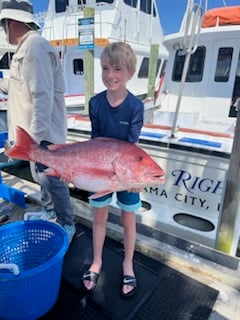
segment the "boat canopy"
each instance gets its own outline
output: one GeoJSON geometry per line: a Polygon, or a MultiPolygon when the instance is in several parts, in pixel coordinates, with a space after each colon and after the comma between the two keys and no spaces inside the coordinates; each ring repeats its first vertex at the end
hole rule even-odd
{"type": "Polygon", "coordinates": [[[231,25],[240,25],[240,6],[233,6],[229,7],[224,7],[212,9],[206,12],[203,17],[202,22],[202,27],[205,28],[218,26],[231,25]]]}

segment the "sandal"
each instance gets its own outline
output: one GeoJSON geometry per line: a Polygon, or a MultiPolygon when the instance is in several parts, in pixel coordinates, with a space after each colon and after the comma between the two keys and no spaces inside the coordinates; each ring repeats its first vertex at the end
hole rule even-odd
{"type": "Polygon", "coordinates": [[[85,292],[90,293],[91,293],[95,290],[99,276],[99,273],[93,272],[89,270],[88,270],[83,274],[81,284],[82,282],[82,286],[85,292]],[[87,289],[85,285],[84,286],[84,282],[85,280],[93,282],[94,285],[93,286],[91,289],[87,289]]]}
{"type": "Polygon", "coordinates": [[[121,296],[125,298],[129,298],[134,296],[136,293],[137,289],[137,285],[136,278],[133,276],[128,275],[124,275],[122,279],[122,286],[127,285],[131,286],[132,288],[133,286],[133,289],[127,293],[124,293],[121,289],[121,296]]]}

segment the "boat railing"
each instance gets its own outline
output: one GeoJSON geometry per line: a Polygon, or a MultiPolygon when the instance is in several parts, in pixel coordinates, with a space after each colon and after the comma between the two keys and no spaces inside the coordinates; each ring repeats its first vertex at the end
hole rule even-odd
{"type": "Polygon", "coordinates": [[[201,5],[193,3],[194,2],[189,1],[189,6],[187,9],[186,21],[182,46],[185,53],[185,59],[181,79],[178,96],[172,127],[171,136],[173,138],[175,138],[175,134],[177,127],[177,122],[181,104],[182,96],[185,83],[191,56],[196,50],[198,43],[199,36],[201,27],[201,22],[203,13],[201,5]]]}
{"type": "MultiPolygon", "coordinates": [[[[138,24],[140,20],[140,12],[134,10],[134,15],[130,15],[129,18],[124,16],[120,8],[113,4],[97,3],[95,7],[94,17],[95,29],[95,38],[118,40],[138,43],[143,44],[151,38],[151,34],[142,36],[138,24]],[[135,34],[129,33],[133,26],[134,22],[133,20],[136,20],[137,30],[135,34]],[[146,41],[143,39],[145,37],[146,41]]],[[[67,7],[65,12],[58,13],[52,12],[42,12],[35,16],[37,20],[43,27],[43,35],[50,41],[58,41],[58,43],[64,43],[64,45],[77,45],[78,33],[79,33],[78,18],[84,18],[84,9],[87,8],[83,5],[71,5],[67,7]],[[65,41],[70,39],[72,41],[65,41]]],[[[150,27],[149,32],[154,32],[150,27]]]]}
{"type": "MultiPolygon", "coordinates": [[[[84,6],[80,5],[73,5],[67,7],[65,12],[57,14],[49,12],[40,14],[36,17],[38,22],[43,24],[44,34],[50,41],[55,40],[59,41],[69,39],[78,39],[78,18],[84,18],[84,6]]],[[[124,41],[125,22],[121,12],[118,8],[112,6],[112,13],[114,10],[114,14],[108,14],[107,17],[104,13],[103,6],[98,5],[99,10],[96,10],[94,15],[95,21],[95,36],[101,38],[105,38],[110,34],[113,29],[117,34],[116,38],[120,36],[124,41]]]]}

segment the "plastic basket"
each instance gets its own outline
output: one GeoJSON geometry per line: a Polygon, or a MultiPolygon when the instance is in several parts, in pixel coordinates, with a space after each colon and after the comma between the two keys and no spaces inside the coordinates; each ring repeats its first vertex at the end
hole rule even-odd
{"type": "Polygon", "coordinates": [[[31,221],[23,221],[10,223],[0,227],[0,320],[31,320],[39,318],[50,310],[57,300],[60,286],[63,262],[64,256],[68,248],[69,243],[67,234],[61,226],[47,221],[37,220],[31,221]]]}

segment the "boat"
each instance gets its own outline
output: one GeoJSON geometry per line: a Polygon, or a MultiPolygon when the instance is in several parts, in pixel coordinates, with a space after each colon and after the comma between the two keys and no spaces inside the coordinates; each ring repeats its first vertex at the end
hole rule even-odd
{"type": "MultiPolygon", "coordinates": [[[[239,59],[238,33],[239,29],[236,19],[233,24],[215,18],[216,24],[205,25],[206,16],[215,12],[208,11],[204,14],[201,6],[189,0],[180,30],[175,34],[164,37],[163,42],[168,51],[166,69],[164,65],[166,60],[162,59],[159,68],[155,83],[158,83],[158,90],[154,89],[154,99],[148,99],[146,91],[149,82],[146,78],[144,87],[136,86],[135,94],[142,97],[147,110],[151,111],[150,116],[146,117],[140,138],[140,144],[166,171],[166,183],[157,188],[146,189],[142,194],[143,207],[137,214],[137,220],[146,225],[172,234],[216,249],[221,225],[227,174],[229,170],[230,158],[234,137],[238,101],[239,59]]],[[[90,139],[90,123],[84,108],[79,108],[79,91],[70,80],[83,75],[73,74],[75,60],[83,62],[85,51],[79,48],[79,20],[84,16],[85,10],[92,2],[57,1],[50,1],[47,12],[42,16],[43,34],[57,49],[62,60],[65,72],[66,83],[70,86],[65,93],[69,99],[68,132],[68,142],[90,139]]],[[[120,11],[126,9],[131,17],[131,8],[138,18],[144,15],[138,7],[138,14],[123,1],[104,1],[94,3],[96,25],[102,21],[114,24],[102,37],[101,28],[95,28],[95,39],[96,63],[99,63],[99,54],[106,42],[118,40],[116,34],[121,35],[120,39],[133,44],[135,49],[144,47],[143,62],[150,54],[150,45],[135,44],[137,34],[126,32],[117,33],[116,29],[130,30],[123,28],[120,11]],[[112,12],[102,20],[104,13],[112,12]]],[[[240,232],[238,215],[236,214],[230,252],[236,254],[240,232]]],[[[221,14],[231,14],[237,7],[221,9],[221,14]]],[[[160,36],[158,43],[162,43],[162,31],[156,32],[149,28],[150,34],[160,36]]],[[[133,78],[129,83],[130,91],[139,82],[133,78]]],[[[155,2],[151,2],[155,13],[158,18],[155,2]]],[[[97,79],[100,79],[100,69],[96,69],[97,79]]],[[[139,29],[142,25],[139,20],[135,20],[139,29]]],[[[95,85],[96,92],[103,89],[95,85]]],[[[151,14],[143,13],[150,18],[151,14]]],[[[139,69],[141,59],[139,54],[139,69]]],[[[115,202],[112,210],[116,209],[115,202]]],[[[145,32],[139,32],[139,36],[145,32]]]]}
{"type": "MultiPolygon", "coordinates": [[[[139,282],[140,300],[130,301],[112,311],[119,302],[112,276],[118,277],[118,267],[115,268],[115,257],[121,250],[122,229],[117,219],[119,212],[115,202],[111,205],[107,230],[107,235],[115,240],[111,256],[111,263],[104,264],[100,281],[104,285],[92,295],[86,298],[79,289],[80,267],[89,261],[89,250],[84,241],[85,233],[84,228],[79,229],[66,257],[65,269],[63,273],[63,289],[67,281],[67,290],[61,292],[57,307],[47,319],[68,317],[78,319],[82,317],[94,319],[162,319],[188,319],[196,317],[203,319],[238,319],[240,307],[239,300],[239,250],[238,240],[240,227],[235,229],[231,249],[227,254],[216,249],[216,243],[222,219],[221,214],[224,189],[230,160],[231,148],[234,141],[234,129],[237,118],[227,119],[223,113],[222,122],[218,122],[216,110],[216,126],[211,122],[209,126],[200,125],[200,120],[209,120],[192,115],[193,111],[184,110],[180,105],[179,116],[174,123],[177,100],[187,98],[188,81],[184,81],[183,88],[180,81],[175,85],[167,86],[170,82],[176,51],[168,40],[181,42],[185,36],[184,26],[190,14],[190,26],[194,20],[199,33],[194,33],[198,38],[196,45],[205,45],[214,62],[214,44],[221,43],[225,49],[226,42],[234,47],[238,45],[236,38],[226,37],[225,26],[219,26],[200,28],[198,23],[202,22],[201,7],[195,5],[189,1],[181,30],[176,34],[165,38],[166,47],[168,45],[169,55],[164,78],[161,77],[157,93],[154,100],[154,108],[150,107],[152,116],[147,120],[142,130],[139,144],[166,170],[166,183],[157,188],[147,188],[142,194],[142,208],[136,213],[137,221],[136,265],[139,282]],[[138,259],[142,268],[147,270],[155,276],[154,283],[148,291],[150,278],[139,272],[138,259]],[[167,91],[176,96],[167,109],[163,103],[166,99],[167,91]],[[208,288],[217,290],[213,305],[209,306],[208,302],[210,298],[208,288]],[[193,304],[199,300],[198,288],[202,288],[202,294],[206,297],[205,301],[193,304]],[[173,277],[170,270],[174,270],[178,275],[183,274],[186,278],[173,277]],[[126,316],[129,305],[133,311],[126,316]],[[206,316],[198,316],[201,309],[206,316]],[[139,252],[144,254],[142,261],[139,257],[139,252]],[[164,289],[160,292],[155,284],[164,289]],[[192,19],[197,11],[197,20],[192,19]],[[195,308],[186,309],[186,304],[195,308]],[[179,304],[172,302],[181,299],[179,304]],[[172,291],[165,290],[171,286],[172,291]],[[144,306],[145,313],[140,312],[144,306]],[[102,290],[106,286],[109,290],[102,290]],[[162,117],[166,119],[162,123],[162,117]]],[[[76,108],[77,112],[71,111],[68,116],[68,142],[83,141],[90,138],[90,123],[87,115],[83,110],[76,108]]],[[[40,186],[15,177],[17,168],[9,168],[3,172],[3,180],[10,186],[23,190],[28,201],[38,195],[40,186]]],[[[83,191],[70,188],[78,220],[83,225],[91,226],[93,215],[83,191]]],[[[192,95],[197,97],[194,104],[201,100],[203,95],[197,96],[198,89],[202,92],[204,85],[198,83],[195,88],[191,88],[192,95]]],[[[216,90],[217,96],[211,99],[214,106],[220,104],[225,94],[220,90],[216,90]]],[[[208,79],[213,70],[204,68],[205,72],[210,71],[204,77],[207,87],[209,84],[208,79]]],[[[152,105],[153,100],[145,99],[143,103],[152,105]]],[[[229,32],[235,34],[236,24],[229,32]]],[[[199,113],[206,110],[200,106],[198,109],[199,113]]],[[[234,59],[238,59],[238,54],[233,54],[234,59]]],[[[209,85],[209,99],[212,97],[209,85]]],[[[14,220],[15,215],[9,215],[14,220]]],[[[30,211],[37,209],[30,207],[30,211]]],[[[13,192],[8,193],[11,197],[13,192]]]]}
{"type": "MultiPolygon", "coordinates": [[[[166,137],[166,127],[168,127],[167,140],[174,150],[169,153],[180,153],[175,149],[182,150],[183,160],[179,159],[180,164],[173,165],[169,173],[174,187],[178,186],[180,195],[176,200],[180,202],[180,206],[183,210],[173,216],[176,222],[204,230],[205,234],[213,234],[212,243],[207,244],[216,248],[221,248],[220,239],[223,225],[229,223],[227,216],[230,212],[225,210],[231,200],[226,197],[229,187],[229,175],[232,174],[231,159],[233,151],[236,128],[236,121],[239,104],[239,56],[240,48],[237,40],[240,25],[236,15],[239,10],[239,6],[224,7],[216,8],[203,12],[202,7],[190,0],[187,4],[187,8],[179,32],[164,37],[164,44],[170,52],[166,69],[166,74],[157,103],[159,109],[153,113],[153,124],[159,128],[159,133],[166,137]],[[198,222],[199,218],[204,220],[198,222]]],[[[239,239],[239,213],[236,209],[231,227],[232,239],[230,253],[235,254],[239,239]]],[[[168,166],[172,164],[168,162],[168,166]]]]}
{"type": "Polygon", "coordinates": [[[100,55],[104,47],[111,42],[122,41],[129,43],[135,52],[137,57],[137,66],[135,74],[129,84],[128,89],[141,99],[145,99],[148,95],[149,86],[152,86],[153,91],[152,98],[157,91],[159,86],[159,82],[167,59],[168,53],[162,43],[163,35],[161,24],[155,0],[147,2],[144,5],[139,3],[130,1],[104,0],[88,0],[84,1],[80,0],[67,0],[63,1],[55,0],[50,0],[47,11],[39,17],[39,22],[43,24],[42,34],[56,49],[59,54],[63,67],[66,86],[65,98],[69,114],[72,109],[75,113],[87,106],[88,100],[88,94],[93,95],[105,89],[101,79],[100,55]],[[149,82],[148,71],[150,67],[150,63],[153,65],[156,76],[153,83],[149,82]],[[155,58],[154,63],[150,61],[150,56],[151,46],[154,46],[154,56],[155,58]]]}
{"type": "MultiPolygon", "coordinates": [[[[240,47],[238,39],[240,26],[236,20],[231,25],[232,13],[240,7],[227,7],[221,8],[221,15],[230,16],[226,23],[222,18],[215,17],[215,23],[210,25],[206,22],[208,16],[216,15],[216,10],[208,10],[204,13],[201,5],[188,0],[186,10],[179,32],[165,36],[163,42],[169,53],[168,59],[159,92],[154,102],[154,107],[150,107],[152,113],[145,123],[140,136],[140,144],[166,171],[166,183],[157,188],[145,189],[142,195],[143,208],[137,214],[138,221],[145,225],[212,248],[224,250],[220,244],[220,235],[225,215],[223,211],[227,204],[225,200],[227,185],[227,178],[230,168],[230,159],[233,146],[237,112],[239,103],[239,57],[240,47]]],[[[86,116],[70,114],[68,119],[69,129],[69,137],[71,141],[89,138],[90,126],[89,121],[86,116]]],[[[231,231],[229,253],[236,255],[240,235],[239,216],[238,211],[234,216],[231,231]]]]}
{"type": "MultiPolygon", "coordinates": [[[[239,61],[239,51],[238,38],[239,26],[237,19],[231,25],[232,15],[238,7],[228,7],[219,9],[222,16],[230,15],[230,20],[218,19],[219,11],[211,10],[204,13],[201,5],[195,3],[191,0],[187,1],[186,10],[179,32],[163,37],[161,29],[149,28],[149,35],[152,35],[152,42],[146,41],[145,33],[139,29],[143,25],[139,19],[152,19],[150,14],[140,12],[141,8],[132,8],[127,1],[105,1],[101,2],[61,1],[49,1],[48,11],[39,17],[43,26],[42,34],[56,47],[63,64],[67,86],[66,97],[68,112],[68,142],[89,139],[91,130],[87,112],[83,104],[85,99],[83,74],[74,74],[74,67],[79,63],[83,66],[86,50],[89,54],[89,44],[82,51],[79,41],[79,21],[86,18],[86,9],[94,9],[95,31],[94,47],[95,59],[94,66],[100,66],[99,55],[103,47],[110,41],[122,40],[127,41],[137,50],[139,70],[149,60],[151,43],[160,43],[162,57],[157,64],[159,68],[154,81],[153,97],[148,97],[148,79],[132,79],[129,83],[129,89],[143,99],[146,111],[145,122],[140,138],[140,145],[166,170],[166,183],[156,188],[145,189],[142,195],[142,207],[137,214],[138,221],[147,226],[214,248],[218,247],[227,178],[234,136],[238,103],[239,61]],[[135,23],[139,32],[119,32],[129,30],[132,22],[132,11],[137,16],[135,23]],[[121,17],[125,17],[125,23],[130,23],[129,28],[123,28],[121,17]],[[98,27],[100,22],[107,28],[105,32],[101,33],[102,28],[98,27]],[[209,17],[215,16],[215,22],[208,24],[209,17]],[[82,89],[74,85],[78,83],[82,85],[82,89]],[[110,21],[113,27],[109,28],[110,21]],[[127,11],[127,15],[122,14],[127,11]]],[[[240,232],[238,214],[234,218],[233,236],[230,247],[231,254],[236,255],[240,232]]],[[[100,78],[100,67],[95,67],[95,93],[102,89],[100,78]]],[[[152,7],[158,21],[156,25],[161,27],[156,5],[153,0],[152,7]]],[[[113,211],[118,209],[113,201],[113,211]]]]}

